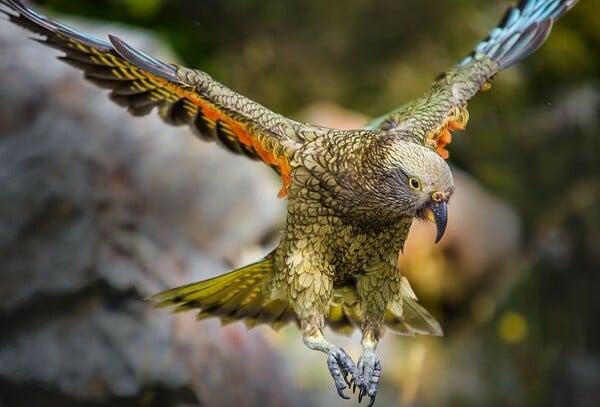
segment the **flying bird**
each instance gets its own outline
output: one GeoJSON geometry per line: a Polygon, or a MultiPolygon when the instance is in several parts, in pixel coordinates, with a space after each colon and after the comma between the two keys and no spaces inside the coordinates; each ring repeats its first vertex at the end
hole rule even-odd
{"type": "Polygon", "coordinates": [[[417,297],[396,263],[414,218],[429,220],[437,226],[436,242],[442,238],[447,224],[447,205],[454,191],[453,178],[446,160],[452,131],[465,128],[468,120],[467,102],[479,91],[487,88],[495,75],[536,51],[548,36],[554,22],[573,6],[578,0],[523,0],[507,9],[505,16],[472,53],[438,77],[424,95],[358,129],[342,130],[297,122],[276,113],[213,80],[207,73],[159,60],[132,47],[120,38],[109,35],[106,42],[43,16],[17,0],[0,0],[1,10],[14,23],[39,34],[38,41],[63,52],[59,59],[83,71],[86,79],[110,91],[109,97],[137,117],[155,110],[167,124],[188,126],[201,140],[216,141],[231,152],[259,160],[270,166],[281,177],[280,197],[287,197],[287,219],[279,245],[261,260],[218,277],[161,292],[151,297],[160,306],[174,307],[174,311],[196,310],[199,318],[218,317],[225,322],[242,320],[249,326],[264,323],[276,328],[292,321],[298,324],[307,347],[326,353],[327,366],[340,396],[347,399],[346,388],[358,389],[358,400],[369,397],[369,407],[375,402],[382,364],[374,351],[385,329],[404,335],[442,335],[442,329],[434,317],[418,303],[417,297]],[[356,364],[343,349],[329,342],[322,333],[326,325],[345,334],[359,328],[362,333],[362,353],[356,364]]]}

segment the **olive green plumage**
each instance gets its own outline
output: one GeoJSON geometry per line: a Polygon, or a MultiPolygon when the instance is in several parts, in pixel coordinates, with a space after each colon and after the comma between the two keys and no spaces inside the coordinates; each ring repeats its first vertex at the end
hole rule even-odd
{"type": "Polygon", "coordinates": [[[575,4],[576,0],[523,0],[508,9],[503,21],[476,47],[473,53],[438,78],[423,96],[373,121],[363,129],[340,130],[299,123],[280,115],[226,88],[203,72],[160,61],[134,49],[118,38],[109,37],[110,42],[97,39],[44,17],[15,0],[0,0],[1,10],[12,22],[42,35],[41,42],[65,52],[61,58],[84,72],[86,79],[111,90],[111,98],[135,115],[145,115],[155,108],[166,123],[189,126],[201,139],[218,142],[231,151],[264,161],[282,177],[280,195],[288,198],[287,219],[278,248],[258,262],[216,278],[164,291],[152,297],[158,306],[173,306],[175,311],[197,310],[199,319],[214,316],[225,322],[242,320],[251,326],[263,322],[276,328],[291,321],[298,323],[307,347],[327,353],[327,364],[341,398],[346,387],[359,388],[359,401],[366,395],[374,403],[382,366],[374,351],[385,327],[400,334],[442,335],[440,325],[421,305],[396,263],[414,218],[431,220],[437,225],[437,241],[443,236],[447,218],[447,204],[454,190],[452,175],[445,161],[452,130],[464,128],[468,120],[467,101],[480,90],[487,88],[494,75],[535,51],[547,37],[554,21],[575,4]],[[347,333],[358,327],[361,331],[363,352],[357,364],[340,348],[328,342],[322,333],[325,326],[347,333]]]}

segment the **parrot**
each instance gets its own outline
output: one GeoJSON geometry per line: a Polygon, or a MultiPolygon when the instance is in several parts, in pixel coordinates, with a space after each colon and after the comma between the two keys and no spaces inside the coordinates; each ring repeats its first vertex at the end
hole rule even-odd
{"type": "Polygon", "coordinates": [[[325,354],[327,366],[339,396],[348,400],[347,389],[358,390],[358,401],[368,397],[370,407],[375,402],[382,370],[376,348],[385,330],[402,335],[443,335],[439,322],[420,304],[406,277],[398,269],[398,259],[414,219],[435,223],[437,244],[444,234],[448,217],[448,203],[455,189],[451,171],[446,161],[453,131],[465,129],[469,118],[467,103],[478,91],[487,89],[495,75],[535,52],[547,38],[555,21],[576,4],[577,0],[522,0],[508,7],[502,20],[472,52],[437,78],[424,95],[376,119],[361,128],[342,130],[291,120],[224,86],[202,71],[162,61],[137,50],[118,37],[108,35],[108,40],[95,38],[34,11],[19,0],[0,0],[0,10],[11,22],[37,34],[37,41],[63,52],[59,59],[82,71],[86,80],[110,90],[109,98],[137,117],[155,110],[168,125],[185,125],[202,140],[216,142],[231,152],[264,162],[282,179],[278,197],[287,198],[287,215],[278,246],[257,262],[216,277],[163,291],[150,297],[157,307],[170,307],[175,311],[196,311],[198,319],[216,317],[225,323],[242,320],[250,327],[264,323],[276,329],[292,321],[299,326],[305,346],[325,354]],[[356,363],[345,350],[329,342],[324,335],[324,327],[347,334],[360,329],[362,352],[356,363]]]}

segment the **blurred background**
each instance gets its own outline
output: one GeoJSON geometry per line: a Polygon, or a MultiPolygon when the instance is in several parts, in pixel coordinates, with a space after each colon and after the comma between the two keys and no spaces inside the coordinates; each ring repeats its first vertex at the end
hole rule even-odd
{"type": "MultiPolygon", "coordinates": [[[[269,169],[194,139],[186,129],[171,129],[154,117],[134,119],[108,101],[105,93],[84,82],[77,71],[53,59],[58,53],[26,39],[30,33],[0,21],[0,353],[0,405],[114,406],[247,405],[353,405],[337,398],[323,355],[305,349],[297,329],[291,325],[278,332],[262,327],[247,331],[240,322],[221,329],[216,321],[195,323],[193,315],[171,315],[165,310],[152,310],[142,298],[162,289],[212,276],[256,259],[275,246],[285,215],[285,202],[277,199],[278,181],[269,169]]],[[[600,165],[600,1],[583,0],[556,24],[546,44],[535,55],[498,76],[489,92],[480,93],[469,104],[471,119],[467,130],[456,134],[449,152],[457,183],[447,236],[435,247],[433,227],[416,223],[400,263],[422,303],[442,322],[444,338],[385,336],[380,346],[383,374],[377,405],[434,406],[594,406],[600,404],[600,165]]],[[[354,128],[422,93],[436,76],[468,53],[498,23],[507,1],[348,0],[341,4],[317,0],[261,1],[107,0],[82,2],[50,0],[33,3],[39,10],[100,37],[112,32],[153,55],[204,70],[231,88],[289,117],[324,125],[354,128]]],[[[359,356],[359,335],[331,338],[359,356]]]]}

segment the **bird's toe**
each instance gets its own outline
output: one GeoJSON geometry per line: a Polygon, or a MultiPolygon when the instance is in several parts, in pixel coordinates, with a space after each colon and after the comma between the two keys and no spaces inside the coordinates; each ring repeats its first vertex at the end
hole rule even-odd
{"type": "Polygon", "coordinates": [[[349,399],[349,396],[344,395],[344,389],[352,387],[354,392],[355,387],[360,387],[361,394],[365,385],[357,367],[349,355],[342,348],[334,347],[328,354],[327,364],[331,375],[334,380],[337,391],[339,396],[345,399],[349,399]]]}
{"type": "Polygon", "coordinates": [[[358,369],[363,379],[358,398],[359,402],[362,402],[363,397],[368,396],[370,399],[368,407],[371,407],[374,403],[377,394],[379,381],[381,376],[381,364],[379,359],[374,352],[365,352],[361,357],[358,364],[358,369]]]}

